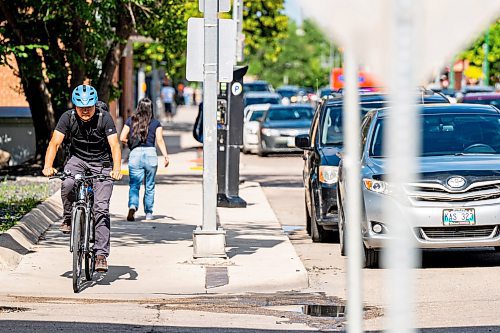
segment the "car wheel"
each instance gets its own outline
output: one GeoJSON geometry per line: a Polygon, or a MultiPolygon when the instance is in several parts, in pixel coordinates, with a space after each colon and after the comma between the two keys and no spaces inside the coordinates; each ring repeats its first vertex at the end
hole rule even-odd
{"type": "Polygon", "coordinates": [[[325,242],[327,238],[327,231],[320,225],[318,225],[316,215],[316,208],[314,202],[313,202],[311,206],[312,211],[311,214],[311,237],[313,242],[325,242]]]}
{"type": "Polygon", "coordinates": [[[366,268],[378,268],[379,264],[379,251],[374,250],[376,249],[372,249],[366,248],[363,244],[364,254],[364,265],[362,265],[366,268]]]}
{"type": "Polygon", "coordinates": [[[311,216],[309,212],[307,204],[307,200],[305,198],[305,206],[306,224],[306,230],[308,235],[311,235],[311,216]]]}
{"type": "Polygon", "coordinates": [[[500,252],[500,246],[498,246],[494,247],[494,248],[496,252],[500,252]]]}
{"type": "Polygon", "coordinates": [[[257,151],[258,156],[263,157],[264,157],[268,156],[268,153],[264,151],[264,149],[262,145],[262,142],[260,142],[258,146],[257,151]]]}
{"type": "Polygon", "coordinates": [[[339,238],[340,252],[341,256],[346,256],[346,244],[345,239],[346,241],[345,235],[345,231],[344,233],[345,227],[344,222],[343,213],[339,207],[338,217],[339,215],[339,238]]]}

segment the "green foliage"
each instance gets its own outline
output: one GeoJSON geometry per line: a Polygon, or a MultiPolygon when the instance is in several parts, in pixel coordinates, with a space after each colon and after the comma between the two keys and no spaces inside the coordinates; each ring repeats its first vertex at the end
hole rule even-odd
{"type": "Polygon", "coordinates": [[[253,55],[272,62],[275,62],[282,49],[281,42],[287,37],[288,21],[288,17],[283,13],[284,9],[284,0],[246,0],[244,3],[244,15],[243,29],[245,36],[245,56],[253,55]]]}
{"type": "MultiPolygon", "coordinates": [[[[489,46],[488,59],[490,63],[490,84],[500,83],[500,20],[498,20],[488,28],[489,35],[489,46]]],[[[485,55],[483,45],[486,40],[486,33],[475,40],[469,48],[458,56],[461,59],[467,59],[473,67],[472,72],[476,79],[482,75],[477,74],[479,68],[481,68],[485,55]]]]}
{"type": "Polygon", "coordinates": [[[0,232],[7,230],[18,222],[21,218],[49,196],[49,188],[47,183],[41,184],[34,184],[20,185],[15,182],[2,181],[0,184],[0,232]]]}
{"type": "Polygon", "coordinates": [[[280,43],[281,52],[276,59],[262,58],[257,55],[253,55],[247,58],[250,60],[250,74],[254,75],[273,84],[276,87],[282,85],[284,77],[288,77],[288,84],[317,88],[328,84],[330,68],[322,65],[322,58],[326,61],[330,52],[330,44],[324,35],[312,21],[306,20],[303,23],[304,34],[297,34],[297,26],[294,22],[290,22],[288,32],[288,37],[280,43]]]}
{"type": "Polygon", "coordinates": [[[182,15],[176,15],[177,23],[177,28],[175,32],[176,36],[176,49],[168,46],[172,41],[167,38],[157,38],[154,42],[148,43],[134,43],[134,64],[136,68],[144,67],[146,72],[151,72],[153,68],[153,61],[157,66],[162,68],[167,72],[168,76],[178,79],[184,79],[185,75],[186,55],[185,57],[187,38],[187,22],[190,17],[201,17],[202,13],[198,9],[198,0],[185,0],[183,10],[179,12],[182,15]]]}

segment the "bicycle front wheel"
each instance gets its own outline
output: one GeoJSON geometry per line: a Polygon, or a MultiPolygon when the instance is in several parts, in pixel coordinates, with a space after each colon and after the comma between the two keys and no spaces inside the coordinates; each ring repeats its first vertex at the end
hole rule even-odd
{"type": "Polygon", "coordinates": [[[82,232],[82,228],[85,224],[85,213],[83,209],[78,209],[75,215],[75,219],[73,222],[73,230],[72,228],[73,236],[73,247],[72,251],[73,255],[73,287],[74,293],[78,293],[80,289],[81,281],[82,266],[82,262],[84,254],[83,247],[84,240],[84,236],[82,232]]]}

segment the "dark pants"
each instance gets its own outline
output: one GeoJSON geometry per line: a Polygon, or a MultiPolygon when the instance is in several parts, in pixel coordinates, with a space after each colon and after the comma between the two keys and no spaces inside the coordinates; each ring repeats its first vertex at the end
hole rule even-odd
{"type": "MultiPolygon", "coordinates": [[[[110,180],[94,181],[93,187],[94,197],[94,204],[93,209],[95,220],[95,240],[94,249],[97,255],[103,255],[108,256],[110,251],[110,227],[109,204],[113,188],[113,182],[110,180]]],[[[90,164],[74,156],[69,159],[65,166],[64,170],[69,170],[73,176],[77,174],[82,174],[88,169],[93,174],[100,174],[109,175],[111,168],[104,168],[100,165],[90,164]]],[[[75,187],[74,189],[75,180],[71,178],[66,178],[61,185],[61,195],[64,207],[64,223],[71,224],[72,206],[75,199],[75,187]]]]}

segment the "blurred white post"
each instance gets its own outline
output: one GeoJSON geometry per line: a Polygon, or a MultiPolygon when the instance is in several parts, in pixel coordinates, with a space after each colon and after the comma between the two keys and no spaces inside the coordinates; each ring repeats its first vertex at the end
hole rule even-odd
{"type": "Polygon", "coordinates": [[[236,31],[236,51],[235,64],[244,60],[244,42],[245,36],[243,33],[243,0],[234,0],[233,7],[233,20],[235,21],[237,30],[236,31]]]}
{"type": "Polygon", "coordinates": [[[388,312],[387,316],[388,332],[395,333],[407,333],[414,332],[414,300],[415,278],[411,271],[416,265],[417,254],[412,233],[413,218],[411,209],[401,209],[408,206],[406,202],[407,198],[403,186],[415,180],[418,162],[417,157],[420,143],[418,110],[415,104],[415,96],[417,91],[415,74],[418,45],[416,23],[419,14],[416,10],[414,0],[393,0],[393,16],[389,18],[392,26],[390,40],[390,46],[393,59],[389,74],[389,83],[392,107],[386,121],[384,147],[386,155],[388,181],[394,192],[390,197],[399,203],[395,205],[389,201],[385,200],[384,215],[388,220],[389,237],[383,252],[383,264],[389,269],[386,273],[386,301],[388,305],[388,312]]]}
{"type": "Polygon", "coordinates": [[[361,218],[361,201],[360,136],[360,117],[359,100],[358,73],[359,67],[354,54],[348,46],[345,52],[344,72],[345,84],[344,106],[343,113],[343,124],[345,136],[344,140],[345,154],[343,157],[346,175],[346,192],[350,194],[346,198],[345,220],[346,222],[346,240],[348,261],[347,268],[348,283],[347,284],[347,318],[348,322],[347,327],[349,333],[359,333],[363,331],[363,318],[361,260],[362,253],[361,230],[360,224],[361,218]]]}

